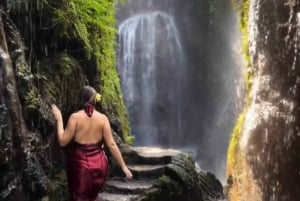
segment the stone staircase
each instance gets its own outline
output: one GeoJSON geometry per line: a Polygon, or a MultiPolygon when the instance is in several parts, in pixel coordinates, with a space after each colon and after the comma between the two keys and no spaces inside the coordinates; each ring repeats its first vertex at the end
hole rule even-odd
{"type": "Polygon", "coordinates": [[[136,199],[139,195],[147,190],[152,187],[152,186],[155,182],[155,180],[145,179],[141,180],[133,179],[129,181],[120,180],[120,178],[111,178],[106,184],[105,188],[103,193],[100,193],[99,197],[103,200],[100,201],[120,201],[118,200],[127,201],[134,200],[135,197],[136,199]]]}
{"type": "Polygon", "coordinates": [[[171,161],[171,157],[179,153],[178,151],[170,149],[164,149],[153,147],[137,147],[132,149],[130,153],[123,155],[128,165],[128,168],[132,171],[133,175],[133,179],[129,180],[128,181],[121,177],[113,177],[108,179],[104,188],[103,192],[99,194],[99,200],[104,201],[131,201],[135,200],[138,196],[142,194],[153,186],[156,180],[163,175],[166,165],[171,161]]]}
{"type": "MultiPolygon", "coordinates": [[[[122,150],[124,159],[128,165],[128,168],[133,172],[133,179],[129,180],[125,180],[122,172],[113,171],[114,175],[108,179],[102,193],[99,194],[99,201],[136,201],[143,200],[143,198],[148,192],[158,195],[157,200],[170,200],[174,201],[179,197],[166,198],[162,198],[165,194],[171,195],[181,191],[173,187],[173,192],[170,192],[169,185],[166,192],[166,186],[157,186],[162,183],[160,178],[167,176],[169,178],[176,179],[174,181],[179,182],[181,186],[180,188],[185,189],[185,195],[189,196],[188,201],[225,201],[225,199],[222,185],[213,174],[200,170],[196,170],[193,162],[185,153],[171,149],[164,149],[153,147],[128,147],[122,150]]],[[[178,195],[183,195],[179,193],[178,195]]]]}

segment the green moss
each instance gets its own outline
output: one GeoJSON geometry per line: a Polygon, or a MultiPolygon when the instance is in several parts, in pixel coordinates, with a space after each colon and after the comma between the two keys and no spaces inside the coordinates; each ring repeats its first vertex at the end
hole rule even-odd
{"type": "Polygon", "coordinates": [[[25,81],[26,82],[30,82],[33,78],[33,76],[30,70],[30,68],[27,64],[21,63],[17,63],[16,66],[17,64],[16,68],[17,66],[16,70],[17,68],[17,74],[18,78],[19,78],[25,81]]]}
{"type": "Polygon", "coordinates": [[[247,91],[250,91],[252,86],[253,73],[253,69],[251,67],[250,57],[249,48],[249,6],[250,0],[244,0],[240,9],[240,25],[242,33],[242,46],[245,59],[247,66],[247,72],[245,76],[245,82],[247,91]]]}
{"type": "Polygon", "coordinates": [[[187,199],[184,195],[183,190],[184,189],[181,185],[181,184],[175,181],[169,177],[164,175],[165,176],[160,177],[152,188],[145,193],[142,198],[139,199],[139,201],[155,201],[159,200],[170,201],[176,200],[177,201],[182,201],[187,199]]]}
{"type": "Polygon", "coordinates": [[[32,88],[27,94],[25,98],[27,107],[34,109],[37,109],[38,107],[38,93],[36,88],[32,88]]]}
{"type": "Polygon", "coordinates": [[[252,71],[250,62],[249,43],[249,10],[250,0],[245,0],[239,1],[235,0],[231,0],[234,8],[238,11],[240,29],[242,33],[242,50],[247,67],[247,71],[245,75],[245,86],[248,92],[249,91],[250,91],[252,83],[253,73],[253,69],[252,71]]]}
{"type": "Polygon", "coordinates": [[[74,63],[71,58],[70,58],[68,54],[65,53],[61,54],[61,55],[59,63],[61,67],[61,73],[65,76],[70,76],[72,73],[73,69],[72,67],[74,63]]]}
{"type": "Polygon", "coordinates": [[[67,177],[65,171],[62,171],[53,176],[50,183],[49,182],[48,194],[47,196],[43,198],[43,200],[54,201],[63,201],[67,200],[68,196],[68,195],[67,177]]]}
{"type": "MultiPolygon", "coordinates": [[[[116,6],[115,8],[116,0],[58,0],[60,1],[52,2],[48,1],[48,5],[53,8],[54,15],[55,33],[61,37],[65,37],[71,41],[74,40],[80,41],[89,62],[95,63],[97,74],[95,80],[91,80],[89,81],[95,83],[95,88],[99,88],[102,95],[102,100],[101,105],[105,113],[107,113],[109,117],[116,117],[120,123],[121,133],[119,133],[127,143],[132,143],[133,138],[130,132],[128,118],[123,100],[120,86],[120,82],[116,68],[115,43],[116,39],[115,12],[116,6]]],[[[69,70],[65,66],[64,70],[69,70]]],[[[91,66],[87,66],[87,68],[91,68],[91,66]]],[[[68,74],[69,71],[65,72],[68,74]]]]}
{"type": "Polygon", "coordinates": [[[128,118],[126,110],[121,91],[120,82],[116,67],[115,40],[116,42],[115,19],[115,5],[113,0],[107,8],[108,10],[106,14],[110,20],[106,23],[109,28],[102,30],[101,38],[97,41],[101,54],[96,55],[97,61],[97,68],[99,75],[97,77],[102,96],[102,103],[103,109],[112,115],[117,117],[119,119],[121,128],[121,133],[122,137],[126,142],[130,144],[133,142],[133,138],[130,132],[128,118]]]}
{"type": "Polygon", "coordinates": [[[133,140],[133,138],[129,131],[130,132],[128,119],[124,103],[121,95],[120,82],[117,72],[114,66],[112,65],[108,66],[102,65],[104,64],[99,64],[99,72],[101,79],[101,83],[102,105],[104,110],[108,113],[113,116],[117,116],[119,119],[122,133],[122,137],[127,143],[132,144],[133,140]]]}
{"type": "Polygon", "coordinates": [[[253,70],[251,66],[249,48],[249,6],[250,0],[245,0],[238,2],[235,0],[231,0],[234,7],[239,13],[239,17],[240,27],[242,34],[242,49],[246,63],[247,67],[247,71],[244,77],[246,92],[245,104],[243,112],[239,116],[235,125],[229,145],[227,159],[227,163],[228,171],[236,171],[241,161],[239,161],[241,156],[239,144],[242,132],[246,114],[251,102],[251,98],[250,93],[252,86],[253,74],[253,70]]]}
{"type": "Polygon", "coordinates": [[[238,159],[239,158],[238,155],[240,151],[239,146],[239,144],[243,127],[245,119],[246,112],[246,108],[239,116],[234,128],[233,131],[229,146],[228,150],[227,161],[228,167],[229,169],[233,169],[237,164],[239,162],[238,159]]]}
{"type": "Polygon", "coordinates": [[[51,58],[45,58],[41,60],[38,67],[39,73],[37,82],[39,83],[39,92],[45,101],[49,103],[57,103],[62,110],[62,113],[67,116],[71,113],[75,111],[77,108],[79,88],[84,85],[86,78],[81,69],[81,67],[75,58],[74,58],[65,52],[63,52],[52,56],[51,58]]]}
{"type": "MultiPolygon", "coordinates": [[[[114,0],[84,0],[86,1],[78,0],[58,0],[60,1],[52,2],[48,1],[49,7],[53,7],[55,28],[58,35],[71,39],[80,40],[84,47],[88,57],[90,58],[91,54],[98,55],[102,55],[101,48],[106,48],[103,43],[101,44],[101,40],[105,39],[104,35],[109,32],[115,32],[114,25],[115,16],[110,13],[114,13],[114,0]]],[[[108,43],[114,43],[114,40],[109,40],[108,43]]]]}

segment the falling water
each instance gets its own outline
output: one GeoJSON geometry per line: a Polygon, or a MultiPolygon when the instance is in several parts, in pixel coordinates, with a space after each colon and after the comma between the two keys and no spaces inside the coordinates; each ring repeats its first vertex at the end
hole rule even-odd
{"type": "Polygon", "coordinates": [[[135,15],[124,21],[119,27],[119,42],[120,46],[118,66],[122,82],[122,88],[126,105],[128,109],[130,121],[133,122],[132,127],[132,131],[136,138],[136,143],[140,145],[166,144],[170,143],[169,139],[162,139],[160,133],[172,133],[172,137],[180,135],[181,129],[181,118],[182,106],[181,98],[183,94],[183,86],[185,75],[184,56],[178,32],[173,18],[165,13],[156,11],[143,14],[135,15]]]}
{"type": "Polygon", "coordinates": [[[238,42],[239,34],[236,17],[230,7],[230,2],[188,0],[184,1],[166,0],[128,0],[125,5],[120,6],[117,14],[119,34],[118,43],[118,70],[121,78],[123,95],[128,112],[133,135],[135,136],[135,146],[155,145],[179,149],[193,154],[202,169],[211,171],[223,180],[225,176],[226,152],[236,116],[238,112],[237,107],[238,99],[242,100],[242,94],[238,98],[238,88],[241,84],[240,68],[243,64],[239,63],[241,56],[238,42]]]}

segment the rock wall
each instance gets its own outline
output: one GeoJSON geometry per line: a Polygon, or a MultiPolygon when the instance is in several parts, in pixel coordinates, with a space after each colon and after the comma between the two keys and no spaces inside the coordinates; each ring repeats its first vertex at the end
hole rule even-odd
{"type": "MultiPolygon", "coordinates": [[[[60,93],[67,89],[69,83],[73,83],[72,86],[80,87],[83,83],[85,79],[77,65],[70,65],[69,74],[67,77],[66,72],[55,69],[55,66],[60,67],[62,56],[56,56],[51,59],[47,59],[47,66],[53,67],[50,72],[41,67],[40,71],[38,75],[31,72],[31,68],[25,58],[25,46],[22,38],[15,25],[6,13],[0,9],[0,20],[1,39],[0,54],[1,67],[0,71],[1,89],[0,97],[1,103],[1,135],[0,148],[1,152],[0,165],[1,175],[0,196],[1,200],[38,200],[46,194],[55,195],[55,191],[59,193],[54,185],[60,180],[64,180],[64,176],[61,172],[63,168],[63,154],[57,143],[55,136],[55,131],[53,125],[53,118],[51,115],[48,101],[58,102],[65,112],[75,108],[74,103],[66,100],[65,95],[74,96],[74,89],[64,93],[60,93]],[[35,81],[39,82],[38,86],[35,81]]],[[[62,182],[63,188],[59,191],[66,192],[66,183],[62,182]]]]}
{"type": "MultiPolygon", "coordinates": [[[[80,38],[67,37],[61,33],[62,24],[54,23],[56,12],[61,12],[65,8],[64,1],[14,0],[0,1],[0,115],[0,196],[0,200],[41,200],[42,198],[50,200],[65,200],[67,197],[66,176],[63,170],[64,164],[64,155],[57,143],[53,119],[49,107],[51,103],[56,103],[62,110],[65,123],[70,113],[77,109],[78,89],[85,84],[90,84],[103,94],[103,102],[96,107],[108,115],[113,128],[119,136],[130,138],[127,119],[114,64],[114,42],[115,38],[114,29],[104,30],[96,46],[106,50],[102,55],[87,55],[83,42],[80,38]]],[[[103,14],[103,20],[112,20],[106,26],[114,26],[114,3],[105,1],[105,5],[112,5],[111,12],[103,14]]],[[[65,31],[74,32],[73,28],[65,31]]],[[[80,8],[76,3],[76,9],[80,8]]]]}
{"type": "Polygon", "coordinates": [[[15,71],[17,65],[25,65],[24,54],[20,45],[21,39],[13,24],[4,13],[1,9],[0,11],[0,39],[1,37],[0,53],[1,69],[0,67],[1,93],[0,97],[1,109],[1,140],[0,147],[1,153],[0,164],[2,179],[1,177],[0,196],[1,200],[26,200],[32,192],[33,188],[37,188],[41,190],[41,192],[45,192],[47,181],[48,181],[42,168],[40,163],[37,163],[37,157],[36,153],[30,153],[34,150],[31,143],[36,143],[38,139],[36,133],[29,131],[26,126],[24,118],[19,93],[18,95],[17,82],[15,71]],[[24,191],[28,191],[25,195],[24,191]]]}
{"type": "Polygon", "coordinates": [[[243,122],[237,142],[233,149],[230,149],[228,154],[234,157],[229,160],[228,165],[229,182],[231,186],[229,193],[231,200],[276,201],[291,201],[300,199],[300,134],[299,130],[300,116],[300,84],[299,80],[300,72],[300,2],[296,0],[274,1],[248,0],[249,9],[248,16],[250,66],[252,74],[251,83],[251,89],[248,93],[249,101],[242,118],[243,122]]]}

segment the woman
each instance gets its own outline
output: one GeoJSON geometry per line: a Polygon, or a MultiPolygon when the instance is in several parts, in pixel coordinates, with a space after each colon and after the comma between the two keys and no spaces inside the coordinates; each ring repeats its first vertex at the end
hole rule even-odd
{"type": "Polygon", "coordinates": [[[95,89],[89,86],[84,86],[80,91],[80,110],[72,114],[69,118],[67,126],[64,130],[62,115],[60,111],[56,105],[52,104],[52,111],[57,123],[57,135],[60,146],[64,146],[68,145],[66,149],[67,157],[67,175],[71,201],[94,201],[106,180],[108,172],[108,167],[107,158],[103,149],[104,141],[107,146],[128,179],[132,178],[132,174],[125,164],[118,147],[113,139],[109,122],[106,116],[95,110],[96,94],[97,96],[95,89]]]}

